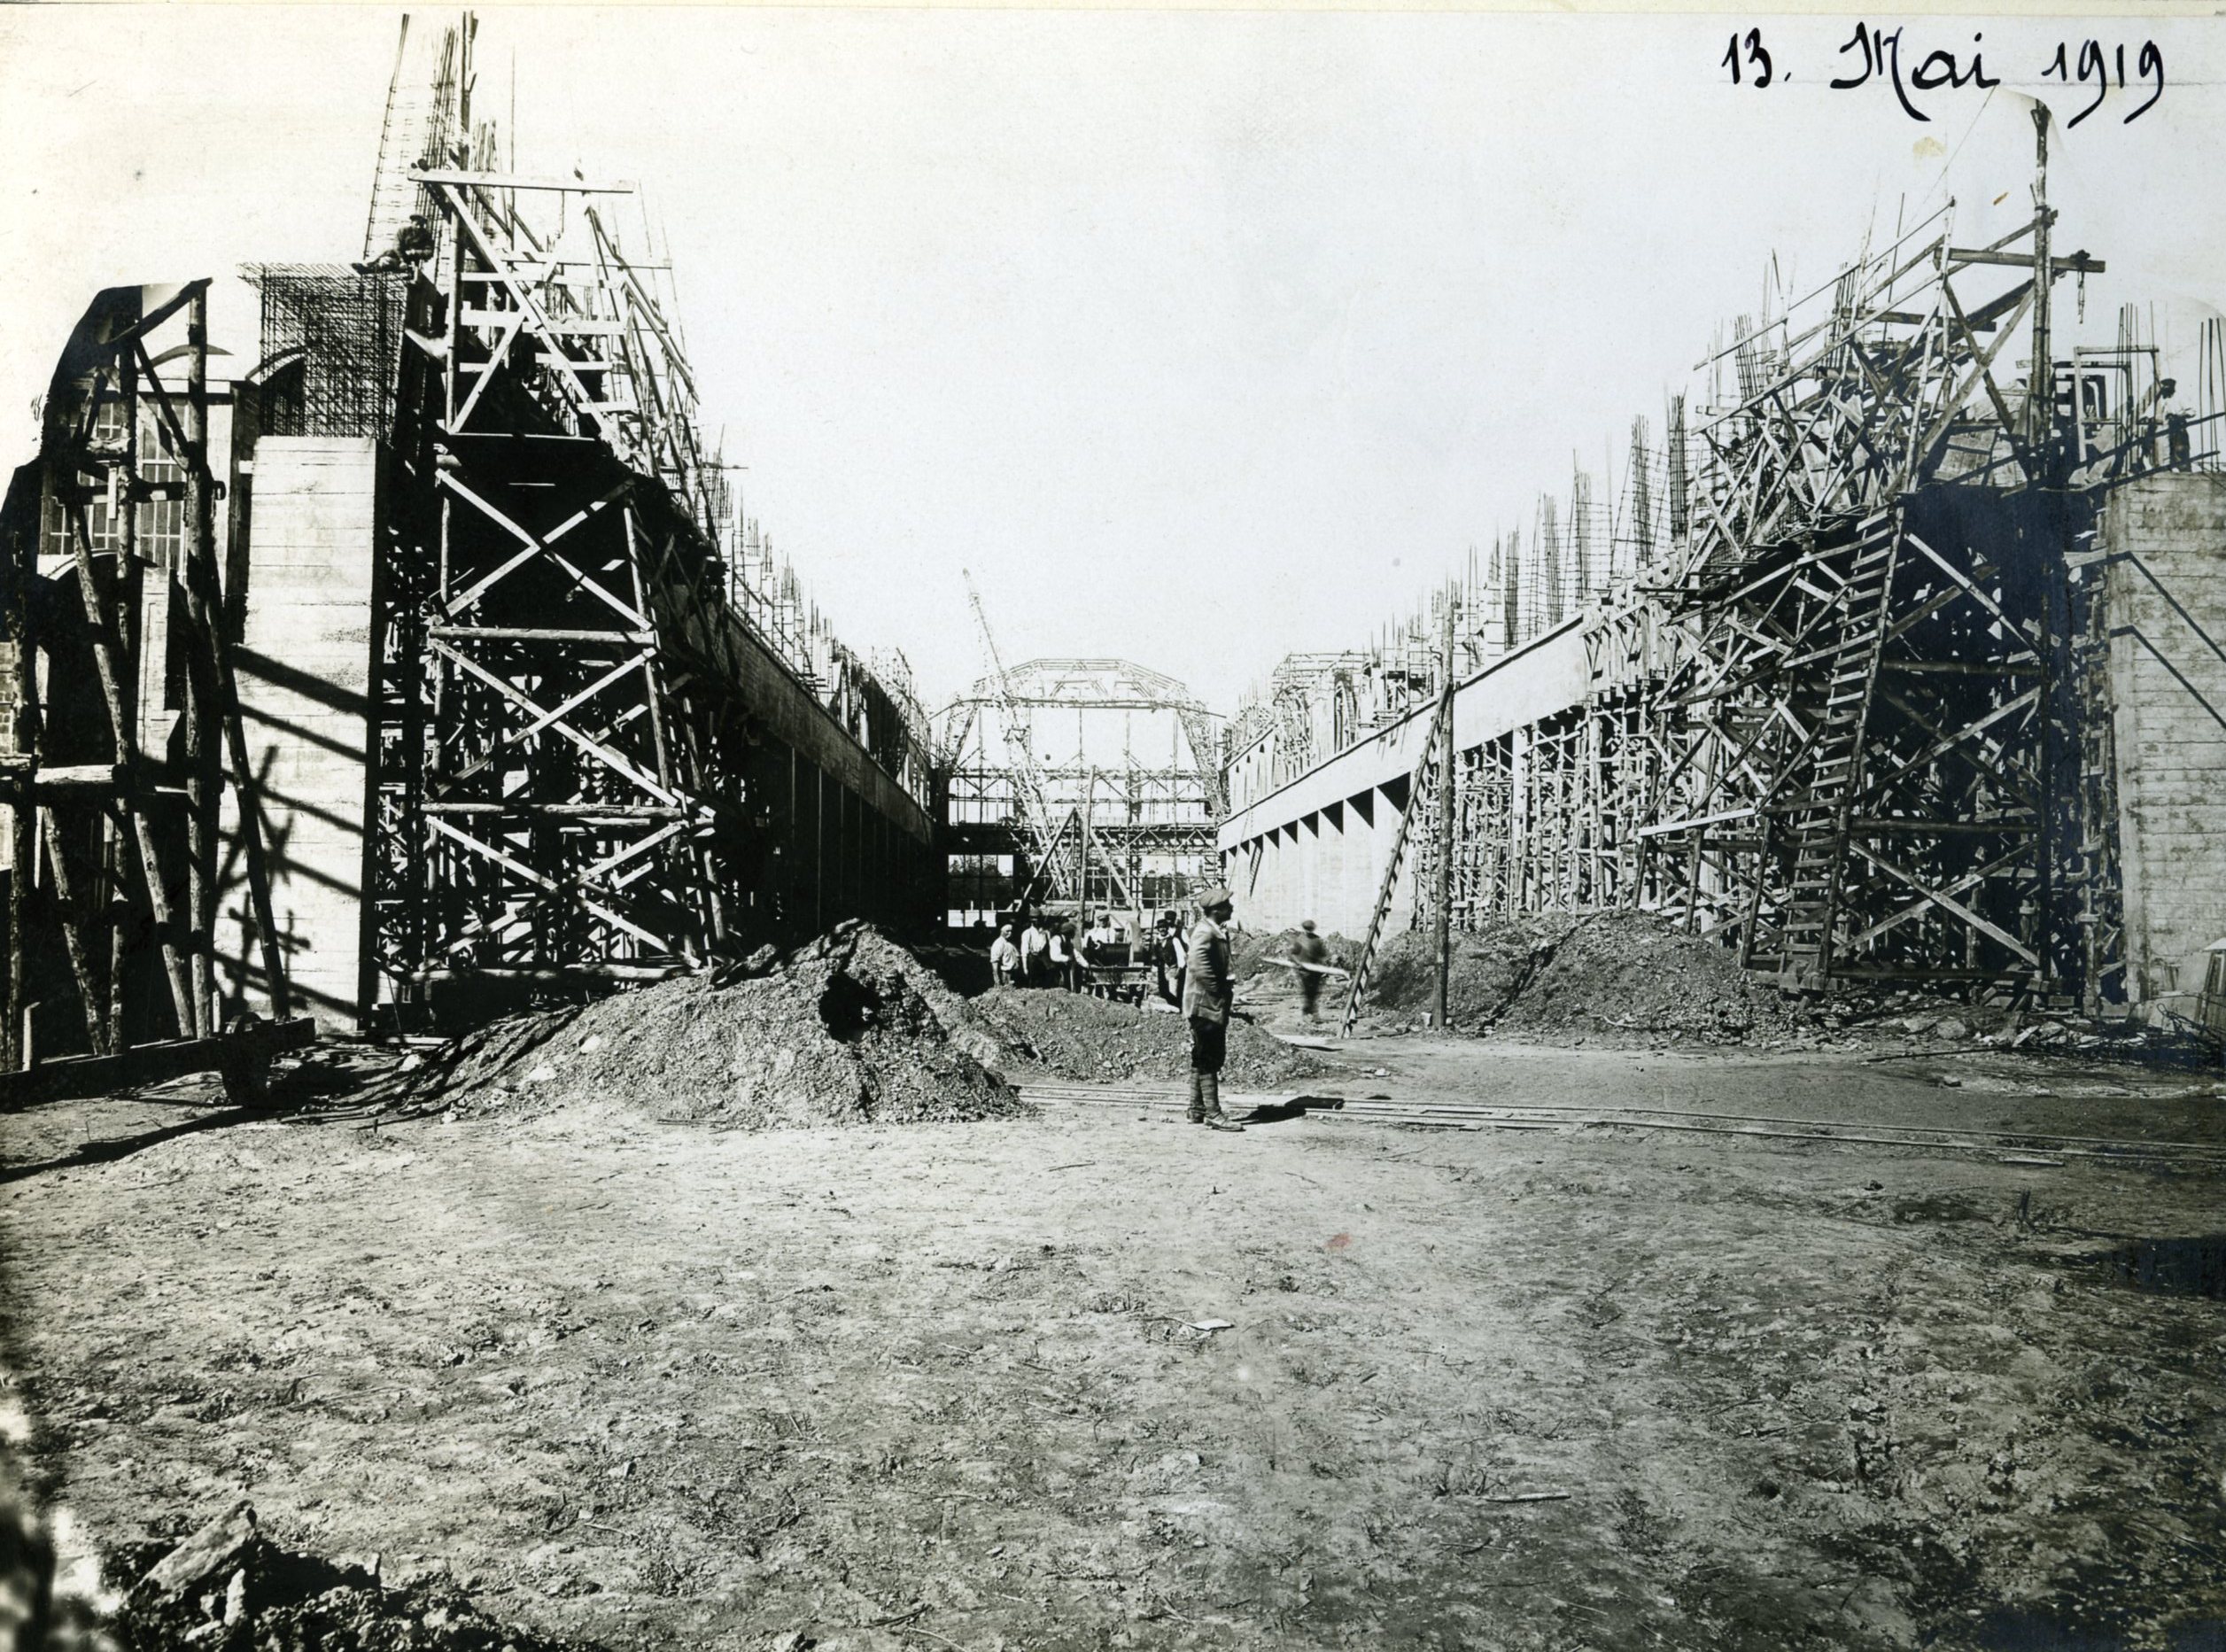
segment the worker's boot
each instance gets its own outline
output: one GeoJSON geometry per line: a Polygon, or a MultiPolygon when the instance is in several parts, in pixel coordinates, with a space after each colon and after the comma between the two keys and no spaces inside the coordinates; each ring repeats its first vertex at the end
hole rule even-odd
{"type": "Polygon", "coordinates": [[[1218,1074],[1198,1074],[1203,1095],[1204,1121],[1214,1129],[1233,1132],[1242,1132],[1245,1127],[1230,1119],[1221,1108],[1218,1090],[1218,1074]]]}
{"type": "Polygon", "coordinates": [[[1194,1070],[1191,1076],[1191,1091],[1188,1113],[1188,1121],[1192,1124],[1202,1124],[1206,1122],[1205,1095],[1206,1076],[1194,1070]]]}

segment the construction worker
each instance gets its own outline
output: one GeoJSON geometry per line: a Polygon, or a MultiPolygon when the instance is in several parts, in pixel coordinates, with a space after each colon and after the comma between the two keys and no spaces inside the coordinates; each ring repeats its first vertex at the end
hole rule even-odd
{"type": "Polygon", "coordinates": [[[1301,921],[1299,935],[1293,946],[1292,953],[1302,1003],[1302,1016],[1308,1021],[1318,1021],[1318,999],[1324,976],[1319,970],[1328,963],[1328,948],[1317,933],[1315,920],[1310,919],[1301,921]]]}
{"type": "Polygon", "coordinates": [[[1159,919],[1152,938],[1152,959],[1155,966],[1157,989],[1163,1001],[1179,1007],[1182,1001],[1185,953],[1177,919],[1173,913],[1166,913],[1159,919]]]}
{"type": "Polygon", "coordinates": [[[1093,968],[1101,961],[1097,951],[1097,929],[1085,911],[1078,914],[1076,922],[1080,935],[1074,940],[1072,947],[1075,960],[1078,989],[1090,990],[1094,983],[1093,968]]]}
{"type": "Polygon", "coordinates": [[[1113,956],[1121,942],[1121,932],[1116,926],[1112,911],[1108,910],[1099,915],[1098,922],[1090,931],[1088,937],[1091,959],[1094,964],[1109,965],[1116,961],[1113,956]]]}
{"type": "Polygon", "coordinates": [[[997,938],[992,944],[989,956],[995,986],[1003,987],[1017,984],[1022,954],[1012,940],[1012,925],[1005,924],[999,927],[997,938]]]}
{"type": "Polygon", "coordinates": [[[1229,1131],[1241,1131],[1244,1127],[1229,1119],[1220,1105],[1218,1078],[1225,1059],[1228,1025],[1233,1008],[1234,983],[1229,923],[1233,915],[1233,899],[1225,888],[1215,888],[1198,897],[1203,915],[1188,939],[1188,968],[1181,1004],[1191,1033],[1192,1075],[1189,1121],[1229,1131]]]}
{"type": "Polygon", "coordinates": [[[1111,969],[1120,962],[1117,955],[1121,937],[1108,909],[1086,931],[1082,942],[1082,957],[1086,968],[1086,986],[1098,996],[1110,996],[1111,986],[1105,978],[1096,972],[1111,969]]]}
{"type": "Polygon", "coordinates": [[[1024,986],[1040,987],[1047,984],[1049,935],[1043,923],[1032,915],[1028,919],[1019,937],[1020,961],[1020,982],[1024,986]]]}
{"type": "Polygon", "coordinates": [[[1050,929],[1047,946],[1051,983],[1071,991],[1079,990],[1078,973],[1079,966],[1075,957],[1072,923],[1054,923],[1050,929]]]}

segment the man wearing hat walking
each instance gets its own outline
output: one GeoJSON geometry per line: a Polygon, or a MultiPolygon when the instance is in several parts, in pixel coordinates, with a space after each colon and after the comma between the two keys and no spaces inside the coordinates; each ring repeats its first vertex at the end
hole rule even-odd
{"type": "Polygon", "coordinates": [[[1329,955],[1327,946],[1319,935],[1314,919],[1302,921],[1292,951],[1302,1003],[1302,1014],[1308,1022],[1318,1020],[1318,1002],[1329,955]]]}
{"type": "Polygon", "coordinates": [[[1229,1120],[1221,1109],[1217,1078],[1224,1063],[1228,1025],[1233,1007],[1234,987],[1229,922],[1233,914],[1233,902],[1227,888],[1215,888],[1198,897],[1203,915],[1188,939],[1188,971],[1183,989],[1183,1009],[1191,1033],[1192,1080],[1189,1112],[1190,1121],[1228,1131],[1241,1131],[1244,1127],[1229,1120]]]}

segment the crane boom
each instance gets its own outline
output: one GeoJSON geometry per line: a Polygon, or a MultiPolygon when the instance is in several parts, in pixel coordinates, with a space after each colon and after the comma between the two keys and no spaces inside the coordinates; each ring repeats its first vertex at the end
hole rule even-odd
{"type": "Polygon", "coordinates": [[[962,568],[962,576],[997,693],[1005,740],[1013,761],[1021,834],[1035,874],[1047,876],[1055,895],[1063,880],[1063,868],[1051,864],[1058,848],[1045,786],[1034,748],[1032,730],[1026,723],[994,639],[981,595],[969,570],[962,568]]]}

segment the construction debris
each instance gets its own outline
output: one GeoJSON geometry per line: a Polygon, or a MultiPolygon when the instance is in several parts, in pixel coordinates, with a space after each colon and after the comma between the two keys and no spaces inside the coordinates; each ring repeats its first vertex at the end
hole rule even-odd
{"type": "Polygon", "coordinates": [[[312,1648],[330,1652],[593,1652],[601,1642],[546,1638],[486,1616],[454,1586],[435,1577],[387,1588],[375,1571],[284,1547],[260,1533],[253,1509],[243,1500],[167,1551],[132,1585],[105,1629],[124,1652],[167,1652],[173,1648],[312,1648]]]}
{"type": "Polygon", "coordinates": [[[663,1121],[695,1123],[723,1129],[969,1120],[1028,1112],[991,1066],[1004,1052],[973,1024],[966,1004],[904,950],[865,925],[848,924],[783,958],[761,955],[753,972],[723,982],[718,977],[679,979],[609,997],[586,1006],[509,1019],[459,1043],[416,1085],[418,1096],[465,1113],[534,1113],[582,1105],[623,1107],[663,1121]]]}
{"type": "MultiPolygon", "coordinates": [[[[508,1018],[458,1041],[409,1077],[409,1107],[517,1117],[583,1105],[616,1106],[665,1121],[748,1129],[843,1124],[948,1121],[1020,1115],[1030,1111],[1006,1082],[1009,1073],[1097,1080],[1176,1076],[1188,1070],[1188,1031],[1178,1015],[1064,991],[998,989],[968,1001],[908,950],[867,926],[852,922],[786,956],[767,949],[727,975],[675,979],[574,1006],[508,1018]]],[[[1240,1020],[1230,1028],[1228,1074],[1240,1083],[1278,1082],[1322,1072],[1321,1061],[1240,1020]]]]}
{"type": "MultiPolygon", "coordinates": [[[[1792,1035],[1814,1023],[1810,1012],[1740,966],[1732,952],[1652,914],[1622,910],[1572,919],[1515,913],[1479,931],[1455,935],[1448,997],[1448,1025],[1455,1030],[1561,1034],[1618,1033],[1723,1043],[1792,1035]]],[[[1380,1019],[1409,1021],[1434,1003],[1436,961],[1432,939],[1423,932],[1411,931],[1396,937],[1378,953],[1367,1005],[1380,1019]]]]}

